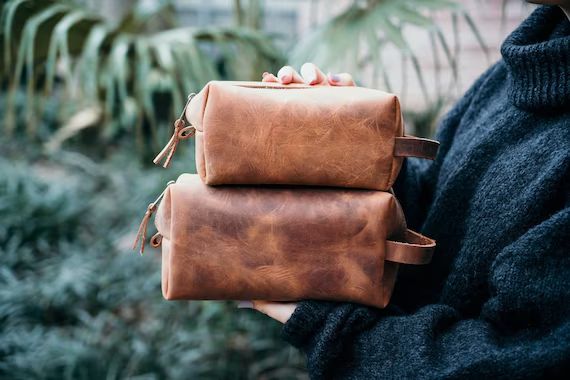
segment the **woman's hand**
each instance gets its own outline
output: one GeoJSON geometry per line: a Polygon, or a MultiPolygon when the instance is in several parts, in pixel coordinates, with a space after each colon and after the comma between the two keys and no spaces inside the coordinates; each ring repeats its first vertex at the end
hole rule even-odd
{"type": "Polygon", "coordinates": [[[347,73],[336,73],[338,74],[329,73],[325,75],[317,66],[312,63],[306,63],[301,66],[300,74],[290,66],[285,66],[280,69],[275,77],[272,73],[264,72],[262,82],[278,82],[283,84],[298,83],[303,83],[311,85],[329,86],[356,86],[351,75],[347,73]]]}
{"type": "MultiPolygon", "coordinates": [[[[329,73],[325,75],[317,66],[312,63],[306,63],[302,65],[300,74],[290,66],[284,66],[278,71],[277,76],[267,72],[263,73],[262,82],[275,82],[284,84],[297,83],[304,83],[317,86],[356,86],[351,75],[347,73],[339,73],[337,74],[329,73]]],[[[297,307],[297,303],[270,302],[264,301],[241,301],[238,305],[239,308],[251,308],[261,312],[274,319],[282,323],[286,323],[289,319],[297,307]]]]}
{"type": "Polygon", "coordinates": [[[287,322],[297,307],[296,303],[279,302],[257,301],[240,301],[237,306],[239,308],[247,308],[254,309],[265,314],[270,317],[284,324],[287,322]]]}

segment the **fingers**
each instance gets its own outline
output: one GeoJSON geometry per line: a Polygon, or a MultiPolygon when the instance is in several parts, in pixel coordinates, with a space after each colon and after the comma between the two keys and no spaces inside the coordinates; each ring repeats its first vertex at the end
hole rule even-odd
{"type": "Polygon", "coordinates": [[[284,324],[287,322],[293,313],[297,306],[295,303],[268,302],[266,301],[240,301],[237,308],[252,308],[263,313],[272,318],[284,324]]]}
{"type": "Polygon", "coordinates": [[[257,310],[278,321],[284,324],[288,321],[295,310],[297,306],[295,303],[268,302],[268,301],[252,301],[253,307],[257,310]]]}
{"type": "Polygon", "coordinates": [[[299,83],[303,83],[303,79],[296,70],[295,70],[290,66],[283,66],[279,71],[277,75],[277,76],[279,80],[282,84],[299,83]]]}
{"type": "Polygon", "coordinates": [[[329,84],[333,86],[354,86],[356,85],[352,77],[349,73],[340,73],[336,74],[330,73],[327,75],[329,84]]]}
{"type": "Polygon", "coordinates": [[[273,74],[268,72],[264,72],[262,75],[262,82],[279,82],[278,78],[273,75],[273,74]]]}
{"type": "Polygon", "coordinates": [[[321,71],[319,67],[312,63],[304,63],[301,68],[301,75],[290,66],[285,66],[281,68],[276,76],[267,72],[263,73],[262,80],[264,82],[273,82],[285,84],[296,83],[304,83],[317,86],[356,86],[356,85],[350,73],[330,73],[326,75],[321,71]]]}
{"type": "Polygon", "coordinates": [[[277,77],[271,73],[264,72],[262,76],[262,82],[276,82],[284,84],[297,83],[304,83],[302,77],[290,66],[284,66],[278,71],[277,77]]]}
{"type": "Polygon", "coordinates": [[[301,74],[305,83],[311,85],[329,85],[327,77],[315,64],[311,63],[304,63],[301,68],[301,74]]]}

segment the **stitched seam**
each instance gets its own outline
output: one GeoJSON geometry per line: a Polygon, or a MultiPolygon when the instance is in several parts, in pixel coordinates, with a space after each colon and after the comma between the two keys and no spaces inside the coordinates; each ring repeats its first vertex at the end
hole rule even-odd
{"type": "MultiPolygon", "coordinates": [[[[393,153],[395,148],[396,143],[395,136],[398,131],[394,131],[394,135],[392,147],[392,159],[390,164],[390,168],[388,174],[384,187],[386,190],[390,185],[391,179],[392,181],[393,169],[394,163],[396,158],[393,153]]],[[[401,126],[401,136],[405,135],[404,134],[404,126],[402,118],[400,106],[398,98],[394,95],[394,100],[396,111],[396,116],[399,122],[398,125],[401,126]]],[[[395,178],[394,181],[395,183],[395,178]]]]}
{"type": "Polygon", "coordinates": [[[203,155],[202,159],[204,171],[204,177],[206,181],[208,178],[207,164],[206,143],[205,145],[206,137],[206,128],[204,124],[204,121],[206,118],[207,105],[210,91],[211,83],[209,83],[205,89],[205,94],[203,103],[202,116],[202,134],[201,138],[202,150],[202,155],[203,155]]]}

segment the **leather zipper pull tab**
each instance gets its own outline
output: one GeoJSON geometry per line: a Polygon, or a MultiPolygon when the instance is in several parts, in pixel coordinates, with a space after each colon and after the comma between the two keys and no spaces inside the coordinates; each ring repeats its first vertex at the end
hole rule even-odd
{"type": "Polygon", "coordinates": [[[156,208],[156,206],[154,203],[150,203],[147,208],[139,227],[135,240],[131,249],[135,250],[140,240],[141,244],[141,247],[139,252],[142,257],[145,247],[146,238],[148,223],[150,219],[156,208]]]}
{"type": "Polygon", "coordinates": [[[167,144],[158,154],[153,161],[157,165],[165,158],[163,165],[164,169],[168,167],[177,148],[179,141],[187,139],[194,136],[196,129],[189,124],[187,127],[184,120],[186,111],[192,99],[196,94],[192,92],[188,97],[187,101],[179,118],[174,123],[174,132],[167,144]]]}
{"type": "Polygon", "coordinates": [[[163,192],[159,195],[155,201],[149,204],[139,226],[135,240],[132,246],[132,249],[135,250],[140,241],[141,247],[139,252],[142,257],[144,252],[147,234],[147,230],[148,224],[152,215],[156,210],[158,204],[164,196],[165,193],[169,185],[175,183],[175,181],[169,181],[166,187],[163,192]]]}

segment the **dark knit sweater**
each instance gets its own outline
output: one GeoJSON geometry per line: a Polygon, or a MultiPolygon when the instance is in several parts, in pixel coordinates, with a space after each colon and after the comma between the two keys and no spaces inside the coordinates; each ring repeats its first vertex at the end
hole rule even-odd
{"type": "Polygon", "coordinates": [[[391,304],[383,311],[354,304],[311,301],[302,301],[282,331],[285,339],[306,352],[310,378],[390,379],[395,378],[531,378],[570,375],[570,23],[559,8],[545,6],[538,9],[506,39],[501,50],[503,58],[480,78],[444,119],[438,133],[441,149],[434,163],[408,159],[395,187],[410,226],[437,240],[438,245],[431,265],[402,267],[391,304]]]}

